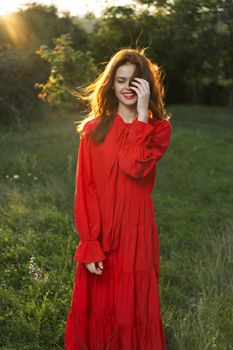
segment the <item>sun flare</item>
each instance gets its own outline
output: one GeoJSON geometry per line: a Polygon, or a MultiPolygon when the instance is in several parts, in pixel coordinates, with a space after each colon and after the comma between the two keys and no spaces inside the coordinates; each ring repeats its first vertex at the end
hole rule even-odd
{"type": "Polygon", "coordinates": [[[0,17],[10,13],[15,12],[19,8],[24,7],[24,5],[35,3],[45,5],[54,5],[61,11],[67,11],[74,15],[78,15],[82,16],[88,12],[93,12],[96,16],[100,15],[102,9],[106,8],[106,6],[117,6],[132,5],[134,2],[134,0],[91,0],[83,1],[65,0],[67,1],[61,0],[9,0],[3,1],[0,2],[0,17]]]}
{"type": "Polygon", "coordinates": [[[0,16],[3,16],[9,13],[16,11],[20,4],[19,1],[9,0],[11,1],[1,2],[0,7],[0,16]]]}

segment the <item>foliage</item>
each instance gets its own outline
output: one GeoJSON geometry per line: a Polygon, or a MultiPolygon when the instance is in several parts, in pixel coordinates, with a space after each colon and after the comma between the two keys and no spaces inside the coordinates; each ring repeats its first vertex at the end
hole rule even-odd
{"type": "Polygon", "coordinates": [[[104,52],[108,56],[114,52],[118,49],[122,47],[126,47],[130,46],[134,47],[135,42],[135,38],[139,36],[142,28],[141,23],[139,22],[134,9],[129,6],[122,6],[114,7],[114,6],[108,8],[104,11],[100,20],[96,22],[94,26],[92,35],[90,37],[90,46],[92,50],[93,56],[96,62],[102,61],[104,52]]]}
{"type": "Polygon", "coordinates": [[[168,1],[148,0],[136,0],[140,3],[150,5],[154,5],[155,13],[154,18],[160,17],[159,25],[154,28],[157,34],[153,35],[155,46],[152,43],[152,52],[157,46],[161,54],[161,61],[170,78],[172,84],[174,80],[176,89],[177,82],[185,87],[184,96],[189,100],[195,102],[205,102],[206,96],[210,95],[209,102],[214,103],[221,100],[219,92],[223,91],[226,95],[225,100],[227,104],[227,91],[228,93],[228,105],[233,108],[233,76],[232,72],[233,58],[233,9],[231,0],[177,0],[173,2],[168,1]]]}
{"type": "Polygon", "coordinates": [[[52,48],[53,39],[63,34],[69,33],[73,41],[74,48],[82,50],[86,48],[87,40],[87,36],[85,31],[79,21],[74,22],[70,15],[68,13],[58,14],[58,9],[53,5],[44,5],[36,3],[28,3],[14,13],[11,14],[5,18],[0,16],[0,43],[8,43],[14,46],[26,49],[31,48],[35,50],[37,48],[41,45],[47,45],[52,48]]]}
{"type": "Polygon", "coordinates": [[[74,50],[71,46],[72,41],[69,34],[64,34],[54,40],[55,47],[51,49],[46,46],[41,46],[37,53],[50,64],[50,74],[47,82],[43,84],[36,84],[36,87],[41,88],[40,98],[52,105],[60,105],[60,104],[68,101],[73,102],[73,98],[69,90],[82,85],[87,83],[94,79],[97,73],[97,70],[92,58],[88,52],[85,53],[80,51],[74,50]]]}
{"type": "Polygon", "coordinates": [[[99,19],[89,13],[85,18],[73,17],[67,13],[60,14],[54,5],[47,6],[42,4],[32,3],[25,5],[9,16],[0,16],[0,71],[1,75],[0,88],[1,95],[0,104],[0,123],[10,123],[34,115],[40,104],[35,88],[35,84],[42,89],[39,96],[53,105],[65,106],[64,101],[71,104],[72,98],[67,91],[88,82],[99,73],[97,66],[106,63],[117,50],[123,47],[147,47],[147,55],[162,67],[165,73],[166,103],[200,103],[216,105],[228,105],[233,108],[233,11],[232,0],[177,0],[173,1],[163,0],[135,0],[138,4],[143,5],[140,9],[133,5],[129,6],[114,6],[106,8],[99,19]],[[56,62],[55,55],[62,57],[62,46],[65,62],[56,62]],[[45,55],[53,57],[53,62],[48,60],[45,55]],[[36,51],[41,52],[40,56],[35,54],[36,51]],[[53,49],[57,50],[52,54],[53,49]],[[79,70],[76,64],[80,65],[79,70]]]}
{"type": "Polygon", "coordinates": [[[49,73],[49,66],[47,62],[34,53],[42,45],[46,45],[51,48],[53,44],[53,38],[65,33],[69,33],[73,41],[73,48],[79,47],[79,51],[86,48],[87,36],[85,31],[79,22],[74,23],[68,14],[58,15],[57,7],[53,6],[40,5],[35,3],[30,3],[10,15],[0,17],[0,72],[1,76],[0,85],[0,123],[3,124],[16,122],[34,118],[37,112],[39,114],[42,103],[38,98],[34,87],[37,82],[39,84],[47,81],[49,73]]]}
{"type": "MultiPolygon", "coordinates": [[[[32,112],[39,104],[34,91],[33,70],[35,64],[39,70],[43,66],[42,62],[35,58],[34,54],[28,51],[20,50],[10,46],[2,46],[0,49],[0,74],[1,78],[0,83],[0,123],[9,123],[20,119],[22,109],[24,112],[24,118],[28,117],[29,118],[32,112]]],[[[36,79],[40,79],[39,75],[35,75],[36,79]]]]}

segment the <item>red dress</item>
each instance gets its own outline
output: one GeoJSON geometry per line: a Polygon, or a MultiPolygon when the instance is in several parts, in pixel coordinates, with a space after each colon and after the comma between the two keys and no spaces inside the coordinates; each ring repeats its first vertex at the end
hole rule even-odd
{"type": "MultiPolygon", "coordinates": [[[[82,133],[79,149],[76,176],[76,186],[74,204],[75,223],[80,239],[74,258],[77,262],[71,306],[66,323],[64,342],[64,350],[166,350],[166,345],[163,324],[160,316],[159,277],[159,248],[158,231],[154,215],[154,209],[151,195],[156,175],[156,166],[160,158],[165,154],[170,142],[172,126],[168,120],[155,120],[149,119],[148,123],[136,119],[131,123],[126,123],[118,113],[116,113],[111,127],[103,143],[97,145],[82,133]],[[103,270],[102,275],[97,275],[88,271],[84,263],[103,261],[103,270]]],[[[84,127],[84,131],[95,125],[97,118],[87,122],[84,127]]]]}

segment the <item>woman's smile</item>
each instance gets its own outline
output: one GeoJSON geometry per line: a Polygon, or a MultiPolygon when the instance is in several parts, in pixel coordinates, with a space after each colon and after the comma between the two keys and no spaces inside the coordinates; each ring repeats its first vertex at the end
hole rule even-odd
{"type": "Polygon", "coordinates": [[[132,98],[136,97],[136,94],[132,93],[123,93],[122,95],[127,99],[134,99],[132,98]]]}
{"type": "MultiPolygon", "coordinates": [[[[130,82],[133,74],[135,70],[136,65],[132,63],[128,63],[128,64],[121,65],[117,70],[115,74],[114,85],[115,94],[117,99],[118,99],[119,103],[118,109],[122,108],[127,110],[127,106],[135,105],[138,97],[136,92],[132,89],[131,90],[130,82]]],[[[136,111],[136,105],[135,107],[135,113],[136,111]]],[[[122,113],[124,113],[123,110],[122,113]]]]}

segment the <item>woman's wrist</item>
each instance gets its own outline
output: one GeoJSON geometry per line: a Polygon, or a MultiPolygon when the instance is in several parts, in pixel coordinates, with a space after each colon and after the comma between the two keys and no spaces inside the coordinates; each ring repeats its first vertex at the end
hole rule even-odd
{"type": "Polygon", "coordinates": [[[138,115],[138,120],[143,122],[148,123],[148,114],[142,114],[138,115]]]}

